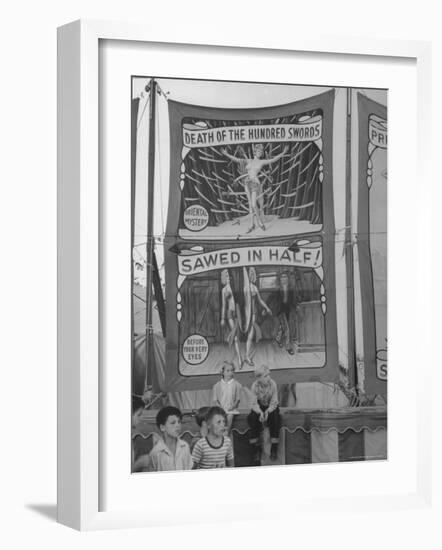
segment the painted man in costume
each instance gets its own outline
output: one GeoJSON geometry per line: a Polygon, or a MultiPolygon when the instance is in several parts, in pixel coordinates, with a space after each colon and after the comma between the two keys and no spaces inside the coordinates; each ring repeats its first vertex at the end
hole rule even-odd
{"type": "Polygon", "coordinates": [[[290,312],[292,307],[296,307],[293,289],[290,288],[289,274],[284,271],[280,275],[279,279],[278,300],[278,308],[277,313],[279,324],[275,341],[280,347],[284,346],[286,350],[290,355],[294,354],[293,346],[292,344],[293,340],[290,327],[290,312]]]}

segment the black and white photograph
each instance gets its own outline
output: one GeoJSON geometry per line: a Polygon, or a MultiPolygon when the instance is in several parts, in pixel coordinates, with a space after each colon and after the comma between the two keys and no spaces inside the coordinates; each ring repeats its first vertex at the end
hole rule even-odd
{"type": "Polygon", "coordinates": [[[387,456],[387,90],[181,79],[133,76],[132,81],[131,113],[132,191],[132,473],[354,461],[386,460],[387,456]],[[356,173],[349,168],[356,163],[356,173]]]}
{"type": "Polygon", "coordinates": [[[442,295],[440,291],[439,211],[442,198],[438,162],[442,111],[437,106],[442,87],[440,21],[435,0],[398,4],[375,0],[361,8],[350,0],[256,3],[251,0],[138,2],[24,0],[4,8],[2,112],[2,259],[2,414],[2,548],[117,549],[124,547],[230,550],[292,548],[339,550],[346,546],[433,550],[439,547],[442,492],[439,390],[442,384],[438,345],[442,295]]]}

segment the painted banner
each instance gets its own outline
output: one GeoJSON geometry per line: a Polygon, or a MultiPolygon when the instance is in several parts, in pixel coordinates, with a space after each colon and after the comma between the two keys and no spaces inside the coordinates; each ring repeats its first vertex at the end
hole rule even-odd
{"type": "Polygon", "coordinates": [[[366,394],[379,394],[386,395],[387,389],[387,257],[387,148],[388,144],[387,129],[387,108],[358,93],[359,151],[357,233],[360,293],[360,304],[362,312],[362,356],[358,356],[358,370],[359,382],[366,394]]]}
{"type": "Polygon", "coordinates": [[[168,391],[209,388],[217,381],[224,360],[235,365],[236,376],[242,384],[250,384],[255,365],[268,364],[277,383],[317,380],[336,381],[338,376],[338,365],[335,290],[335,236],[332,170],[332,149],[334,90],[305,100],[281,106],[255,109],[224,109],[200,107],[169,101],[170,133],[170,176],[169,203],[164,254],[165,260],[167,309],[166,366],[166,387],[168,391]]]}

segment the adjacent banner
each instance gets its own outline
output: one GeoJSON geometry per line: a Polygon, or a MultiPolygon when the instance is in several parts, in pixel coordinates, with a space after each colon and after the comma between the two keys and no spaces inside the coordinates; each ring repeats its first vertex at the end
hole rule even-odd
{"type": "Polygon", "coordinates": [[[272,369],[272,377],[279,383],[317,380],[337,381],[338,373],[335,285],[335,239],[332,152],[334,90],[302,101],[275,107],[241,110],[206,108],[169,101],[170,131],[171,140],[169,205],[165,243],[167,315],[166,384],[168,391],[209,388],[217,381],[224,361],[232,362],[240,383],[251,384],[255,365],[267,364],[272,369]]]}
{"type": "Polygon", "coordinates": [[[388,139],[387,108],[369,99],[362,94],[358,94],[359,150],[358,158],[359,166],[358,191],[357,234],[359,272],[354,275],[359,276],[360,292],[361,296],[360,305],[362,312],[362,356],[358,356],[358,370],[359,382],[367,394],[387,394],[387,353],[388,349],[387,328],[387,155],[388,139]]]}

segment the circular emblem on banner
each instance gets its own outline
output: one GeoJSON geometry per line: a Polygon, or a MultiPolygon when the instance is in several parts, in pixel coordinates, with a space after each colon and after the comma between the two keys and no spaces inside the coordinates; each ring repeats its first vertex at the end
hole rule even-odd
{"type": "Polygon", "coordinates": [[[209,346],[208,342],[204,336],[198,334],[194,334],[187,337],[182,346],[182,353],[184,360],[188,363],[192,365],[197,365],[203,362],[207,357],[209,350],[209,346]]]}
{"type": "Polygon", "coordinates": [[[186,228],[192,231],[200,231],[206,227],[209,221],[209,215],[207,210],[204,206],[198,205],[191,205],[185,209],[183,216],[183,221],[186,228]]]}

